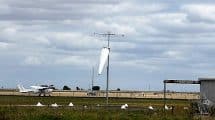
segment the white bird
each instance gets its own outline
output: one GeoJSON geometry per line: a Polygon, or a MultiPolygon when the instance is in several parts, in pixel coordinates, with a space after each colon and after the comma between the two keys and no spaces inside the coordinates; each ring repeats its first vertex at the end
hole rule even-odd
{"type": "Polygon", "coordinates": [[[125,107],[128,108],[128,104],[125,104],[125,107]]]}
{"type": "Polygon", "coordinates": [[[38,106],[45,106],[43,105],[39,102],[35,105],[38,106]]]}
{"type": "Polygon", "coordinates": [[[73,107],[74,106],[72,102],[70,102],[68,106],[73,107]]]}
{"type": "Polygon", "coordinates": [[[153,110],[154,108],[150,105],[148,108],[148,109],[153,110]]]}
{"type": "Polygon", "coordinates": [[[87,105],[82,106],[86,109],[87,109],[87,105]]]}
{"type": "Polygon", "coordinates": [[[57,107],[59,106],[55,103],[50,105],[53,107],[57,107]]]}
{"type": "Polygon", "coordinates": [[[121,109],[126,109],[126,107],[127,106],[123,105],[122,104],[121,109]]]}
{"type": "Polygon", "coordinates": [[[166,104],[165,106],[165,110],[169,110],[168,106],[166,104]]]}

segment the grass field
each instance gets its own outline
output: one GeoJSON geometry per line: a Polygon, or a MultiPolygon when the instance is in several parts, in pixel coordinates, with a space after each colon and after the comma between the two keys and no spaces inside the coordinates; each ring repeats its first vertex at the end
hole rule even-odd
{"type": "MultiPolygon", "coordinates": [[[[174,110],[169,110],[165,112],[163,110],[163,100],[159,99],[142,99],[114,98],[110,98],[109,102],[111,107],[105,107],[104,102],[105,104],[105,98],[86,98],[64,97],[45,97],[11,96],[0,96],[0,120],[134,120],[132,119],[139,120],[183,120],[200,119],[200,117],[197,117],[191,114],[190,104],[191,102],[187,100],[167,100],[167,106],[174,106],[174,110]],[[18,106],[21,105],[36,105],[38,101],[45,105],[49,105],[55,103],[62,106],[56,108],[48,106],[41,107],[31,106],[18,106]],[[125,110],[120,110],[120,106],[126,103],[130,106],[125,110]],[[150,105],[154,106],[154,110],[149,110],[148,107],[150,105]],[[68,105],[71,102],[76,106],[72,107],[68,107],[68,105]],[[87,108],[83,106],[86,104],[87,108]],[[186,107],[187,109],[183,109],[186,107]]],[[[214,119],[212,118],[205,118],[208,119],[214,119]]]]}

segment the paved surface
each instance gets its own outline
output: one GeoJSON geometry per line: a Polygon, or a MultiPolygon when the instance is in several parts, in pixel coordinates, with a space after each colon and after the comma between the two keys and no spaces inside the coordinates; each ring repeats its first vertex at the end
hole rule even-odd
{"type": "MultiPolygon", "coordinates": [[[[163,98],[163,92],[159,91],[155,92],[157,91],[110,91],[109,93],[109,97],[129,98],[163,98]]],[[[80,97],[105,97],[106,95],[105,91],[98,91],[94,92],[84,91],[53,91],[51,95],[52,96],[63,96],[80,97]]],[[[166,94],[166,98],[173,99],[199,99],[199,93],[195,93],[179,92],[167,92],[166,94]]],[[[27,93],[19,93],[18,91],[14,90],[1,90],[0,93],[0,95],[15,95],[32,96],[36,96],[39,94],[27,93]]]]}

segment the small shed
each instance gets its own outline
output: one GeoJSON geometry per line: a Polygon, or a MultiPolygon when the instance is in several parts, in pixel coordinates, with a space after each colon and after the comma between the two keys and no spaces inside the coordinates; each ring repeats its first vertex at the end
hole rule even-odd
{"type": "Polygon", "coordinates": [[[214,107],[215,107],[215,78],[200,78],[196,81],[197,80],[165,80],[163,81],[164,85],[164,105],[166,105],[166,84],[168,83],[185,84],[200,84],[200,99],[199,103],[196,104],[199,106],[196,106],[198,110],[199,110],[201,114],[208,114],[209,112],[209,108],[214,107]]]}
{"type": "Polygon", "coordinates": [[[199,78],[200,84],[200,95],[201,103],[202,103],[209,106],[214,106],[215,104],[215,78],[199,78]]]}

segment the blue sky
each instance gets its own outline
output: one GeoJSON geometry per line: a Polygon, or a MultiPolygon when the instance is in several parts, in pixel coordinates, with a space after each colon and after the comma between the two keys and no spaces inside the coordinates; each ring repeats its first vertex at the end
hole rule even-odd
{"type": "MultiPolygon", "coordinates": [[[[111,38],[110,73],[110,88],[113,89],[121,88],[123,90],[163,90],[163,79],[187,79],[196,80],[200,77],[214,77],[215,69],[214,63],[215,59],[213,52],[215,49],[214,33],[215,29],[215,3],[211,0],[202,1],[198,0],[183,1],[169,0],[100,0],[30,0],[26,1],[22,0],[0,0],[0,86],[7,88],[15,88],[18,83],[28,86],[35,84],[53,84],[58,88],[62,88],[65,84],[73,89],[77,86],[85,89],[89,88],[91,77],[91,72],[93,65],[97,70],[100,51],[102,47],[106,45],[106,38],[93,35],[94,32],[103,33],[110,31],[117,34],[125,34],[125,37],[115,37],[111,38]]],[[[199,90],[198,86],[193,86],[169,85],[169,89],[173,90],[188,91],[199,90]]],[[[95,84],[100,86],[105,90],[105,74],[95,77],[95,84]]]]}

